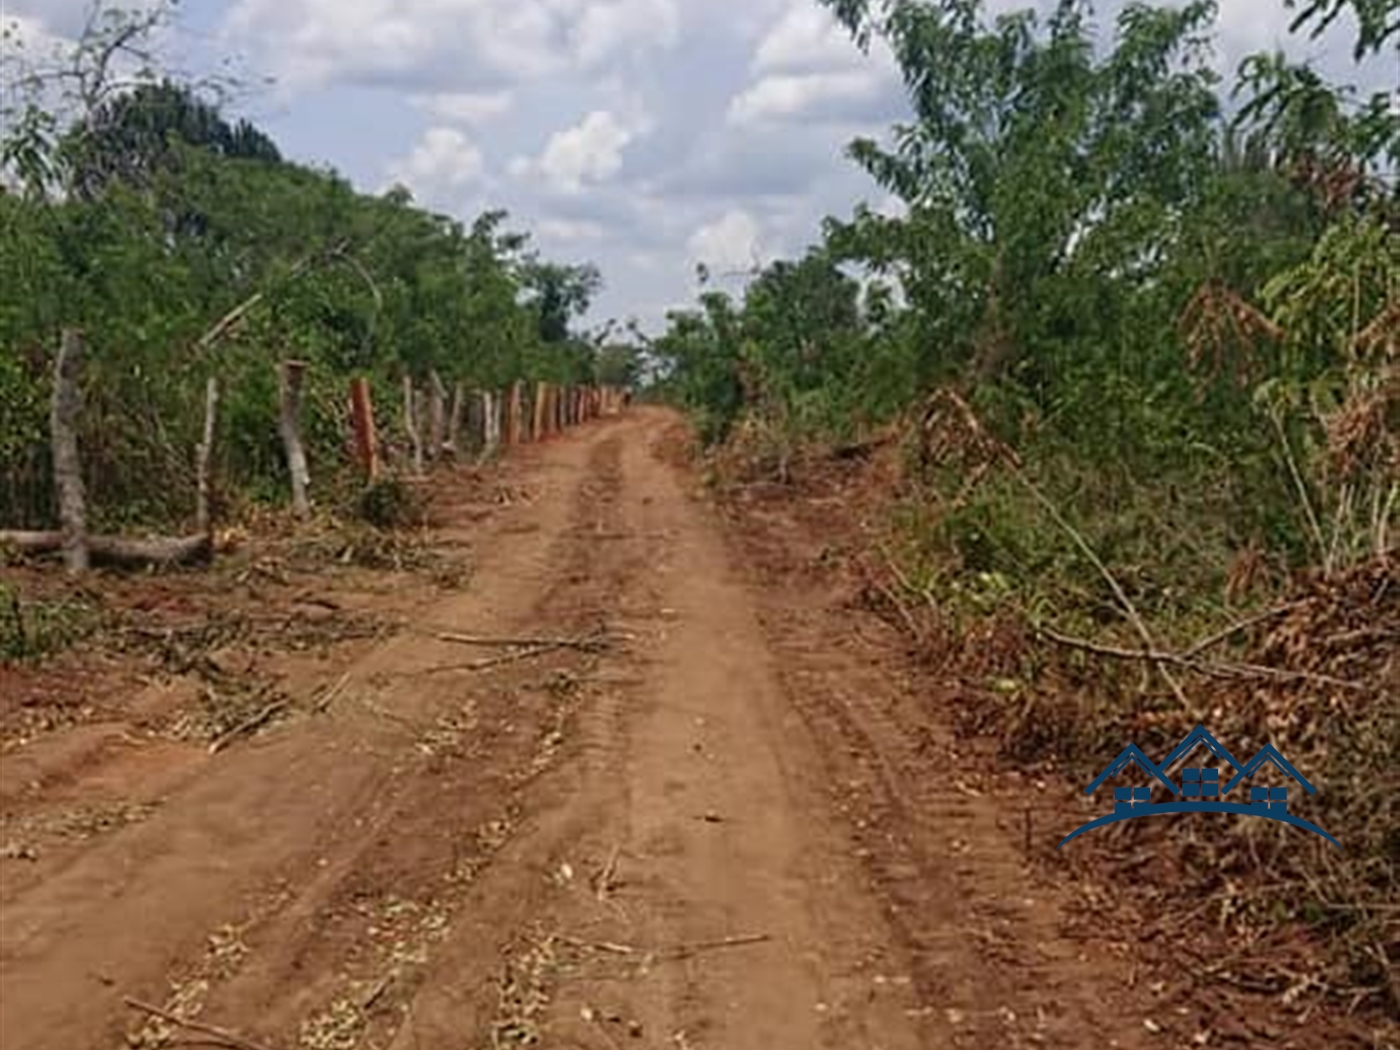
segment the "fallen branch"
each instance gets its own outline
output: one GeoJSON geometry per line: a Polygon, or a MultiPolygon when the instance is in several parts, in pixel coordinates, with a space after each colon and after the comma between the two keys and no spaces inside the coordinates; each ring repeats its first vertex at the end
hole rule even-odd
{"type": "MultiPolygon", "coordinates": [[[[1153,648],[1154,640],[1143,618],[1117,579],[1086,539],[1060,512],[1054,503],[1025,473],[1018,464],[1011,463],[1008,468],[1052,519],[1069,537],[1101,575],[1118,601],[1120,608],[1148,649],[1153,648]]],[[[1168,662],[1159,662],[1154,665],[1184,708],[1190,706],[1181,684],[1165,669],[1168,662]]]]}
{"type": "Polygon", "coordinates": [[[1299,607],[1303,603],[1298,601],[1285,604],[1236,622],[1194,643],[1183,655],[1194,657],[1254,627],[1283,615],[1299,607]]]}
{"type": "Polygon", "coordinates": [[[245,721],[228,730],[212,742],[209,748],[209,754],[216,754],[236,738],[259,728],[289,705],[289,700],[282,699],[273,702],[245,721]]]}
{"type": "MultiPolygon", "coordinates": [[[[137,539],[89,535],[87,539],[88,550],[93,560],[121,566],[170,566],[208,560],[212,553],[212,539],[207,535],[137,539]]],[[[9,547],[27,555],[41,555],[63,550],[63,533],[55,531],[0,530],[0,548],[9,547]]]]}
{"type": "Polygon", "coordinates": [[[1366,692],[1368,687],[1361,683],[1308,672],[1295,671],[1248,663],[1207,661],[1199,659],[1189,651],[1185,654],[1151,649],[1130,649],[1101,644],[1061,634],[1043,625],[1036,630],[1050,641],[1061,646],[1115,659],[1144,661],[1162,665],[1170,665],[1210,675],[1227,677],[1306,681],[1366,692]]]}
{"type": "MultiPolygon", "coordinates": [[[[199,351],[207,351],[231,330],[255,307],[265,300],[268,289],[263,289],[248,297],[225,314],[195,342],[199,351]]],[[[305,256],[293,265],[283,279],[285,283],[290,283],[301,277],[309,268],[318,262],[333,260],[343,255],[349,247],[349,240],[343,240],[320,251],[305,256]]]]}
{"type": "Polygon", "coordinates": [[[198,1032],[216,1039],[223,1045],[241,1050],[272,1050],[268,1046],[246,1038],[226,1029],[196,1021],[182,1018],[175,1014],[130,997],[124,997],[124,1002],[128,1007],[145,1013],[187,1030],[198,1032]]]}

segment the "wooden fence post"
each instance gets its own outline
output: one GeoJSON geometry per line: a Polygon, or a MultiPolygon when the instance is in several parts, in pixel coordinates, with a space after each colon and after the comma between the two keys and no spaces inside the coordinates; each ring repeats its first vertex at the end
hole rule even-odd
{"type": "Polygon", "coordinates": [[[279,428],[285,449],[291,481],[293,511],[300,518],[310,514],[309,485],[309,470],[299,428],[303,376],[307,367],[305,362],[288,360],[280,364],[280,401],[279,428]]]}
{"type": "Polygon", "coordinates": [[[453,387],[449,414],[447,438],[444,447],[456,459],[459,455],[466,403],[464,387],[461,382],[456,382],[453,387]]]}
{"type": "Polygon", "coordinates": [[[441,458],[446,438],[446,410],[447,392],[442,380],[435,370],[430,370],[429,375],[428,402],[429,438],[428,445],[428,458],[434,462],[441,458]]]}
{"type": "Polygon", "coordinates": [[[86,572],[90,563],[86,530],[85,495],[77,433],[81,404],[80,380],[83,346],[82,334],[73,328],[62,331],[55,369],[50,422],[54,475],[62,537],[62,549],[67,570],[71,573],[86,572]]]}
{"type": "Polygon", "coordinates": [[[523,396],[521,382],[517,381],[512,384],[510,395],[510,403],[509,444],[514,445],[521,444],[523,428],[523,396]]]}
{"type": "Polygon", "coordinates": [[[417,419],[415,391],[411,374],[405,373],[403,381],[403,425],[411,447],[415,473],[421,475],[424,470],[422,441],[417,419]]]}
{"type": "Polygon", "coordinates": [[[219,390],[217,377],[210,376],[207,381],[203,439],[196,452],[196,530],[203,535],[210,535],[212,527],[210,508],[210,465],[215,437],[219,390]]]}
{"type": "Polygon", "coordinates": [[[547,388],[545,382],[537,382],[533,415],[533,424],[534,440],[541,441],[545,439],[546,433],[546,418],[547,388]]]}
{"type": "Polygon", "coordinates": [[[369,382],[361,376],[351,380],[351,414],[356,456],[361,470],[368,482],[374,482],[379,474],[378,445],[369,382]]]}

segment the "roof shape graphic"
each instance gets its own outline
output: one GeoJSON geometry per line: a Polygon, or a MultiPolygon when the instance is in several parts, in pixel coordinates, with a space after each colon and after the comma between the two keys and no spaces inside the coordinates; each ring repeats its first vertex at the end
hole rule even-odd
{"type": "Polygon", "coordinates": [[[1106,780],[1120,772],[1131,763],[1136,762],[1140,768],[1152,775],[1176,794],[1180,793],[1178,786],[1163,773],[1162,769],[1148,758],[1134,743],[1130,743],[1122,751],[1085,790],[1086,794],[1092,794],[1106,780]]]}
{"type": "Polygon", "coordinates": [[[1298,782],[1310,795],[1316,793],[1316,788],[1293,767],[1283,755],[1270,743],[1266,743],[1253,758],[1248,761],[1222,789],[1222,795],[1227,794],[1242,778],[1254,776],[1266,763],[1271,764],[1298,782]]]}
{"type": "Polygon", "coordinates": [[[1217,758],[1227,763],[1235,770],[1242,769],[1242,764],[1199,722],[1177,746],[1162,761],[1159,768],[1164,771],[1193,750],[1197,745],[1203,745],[1217,758]]]}

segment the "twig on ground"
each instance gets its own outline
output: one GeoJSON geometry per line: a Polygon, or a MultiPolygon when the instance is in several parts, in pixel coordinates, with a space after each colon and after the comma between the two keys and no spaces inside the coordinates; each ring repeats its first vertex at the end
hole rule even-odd
{"type": "Polygon", "coordinates": [[[599,951],[614,954],[629,955],[642,953],[641,949],[631,946],[608,942],[589,941],[565,935],[557,935],[554,939],[571,946],[599,951]]]}
{"type": "Polygon", "coordinates": [[[277,714],[289,706],[289,700],[281,699],[269,704],[253,716],[222,734],[211,743],[208,751],[211,755],[219,752],[236,738],[259,728],[277,714]]]}
{"type": "Polygon", "coordinates": [[[673,961],[683,959],[703,952],[752,945],[772,940],[771,934],[758,934],[733,936],[712,940],[684,943],[668,947],[650,949],[608,942],[594,942],[558,934],[555,939],[571,945],[615,954],[630,955],[643,955],[653,958],[673,961]]]}
{"type": "Polygon", "coordinates": [[[435,636],[439,641],[467,645],[490,647],[537,647],[546,646],[587,650],[598,646],[598,641],[592,636],[580,639],[534,637],[518,638],[498,638],[450,633],[440,633],[435,636]]]}
{"type": "Polygon", "coordinates": [[[442,665],[425,669],[423,673],[431,674],[455,671],[480,671],[545,655],[567,648],[585,652],[598,652],[606,649],[612,644],[605,631],[598,631],[591,635],[575,639],[561,639],[545,640],[535,644],[527,644],[515,651],[500,656],[472,662],[467,664],[442,665]]]}
{"type": "Polygon", "coordinates": [[[196,1021],[185,1019],[165,1010],[129,997],[124,997],[125,1004],[132,1009],[138,1010],[182,1028],[211,1036],[223,1045],[241,1050],[272,1050],[268,1046],[246,1038],[226,1029],[196,1021]]]}
{"type": "Polygon", "coordinates": [[[367,993],[361,1001],[360,1006],[362,1011],[368,1011],[384,994],[393,983],[396,976],[395,971],[390,971],[367,993]]]}
{"type": "Polygon", "coordinates": [[[350,672],[346,672],[331,688],[327,690],[313,706],[313,712],[319,714],[324,712],[335,699],[344,689],[350,678],[350,672]]]}
{"type": "Polygon", "coordinates": [[[596,898],[600,900],[606,900],[611,889],[616,873],[620,850],[619,846],[614,846],[606,863],[596,877],[594,885],[596,898]]]}
{"type": "Polygon", "coordinates": [[[752,945],[772,940],[771,934],[758,934],[733,936],[715,940],[687,943],[668,950],[663,950],[658,954],[673,959],[679,959],[703,952],[752,945]]]}

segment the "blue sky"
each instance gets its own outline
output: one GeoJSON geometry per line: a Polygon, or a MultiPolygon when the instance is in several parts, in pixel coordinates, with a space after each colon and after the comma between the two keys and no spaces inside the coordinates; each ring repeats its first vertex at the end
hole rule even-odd
{"type": "MultiPolygon", "coordinates": [[[[402,181],[424,206],[469,219],[487,207],[504,207],[552,259],[597,262],[607,283],[593,318],[636,316],[654,330],[667,310],[692,299],[697,260],[721,274],[803,249],[827,214],[847,215],[858,200],[884,209],[889,203],[841,151],[858,134],[878,134],[907,112],[888,54],[862,55],[813,0],[183,0],[178,27],[164,48],[186,71],[198,73],[227,56],[246,79],[274,78],[272,85],[245,94],[236,105],[296,160],[334,167],[371,193],[402,181]]],[[[1321,42],[1289,41],[1283,0],[1221,0],[1218,63],[1231,70],[1247,52],[1281,46],[1351,80],[1347,26],[1321,42]]],[[[34,41],[69,38],[79,31],[92,0],[0,0],[0,15],[34,41]]],[[[1359,78],[1374,85],[1400,81],[1399,62],[1372,63],[1359,78]]],[[[992,0],[993,11],[1026,4],[992,0]]],[[[1105,22],[1118,4],[1102,5],[1105,22]]]]}

